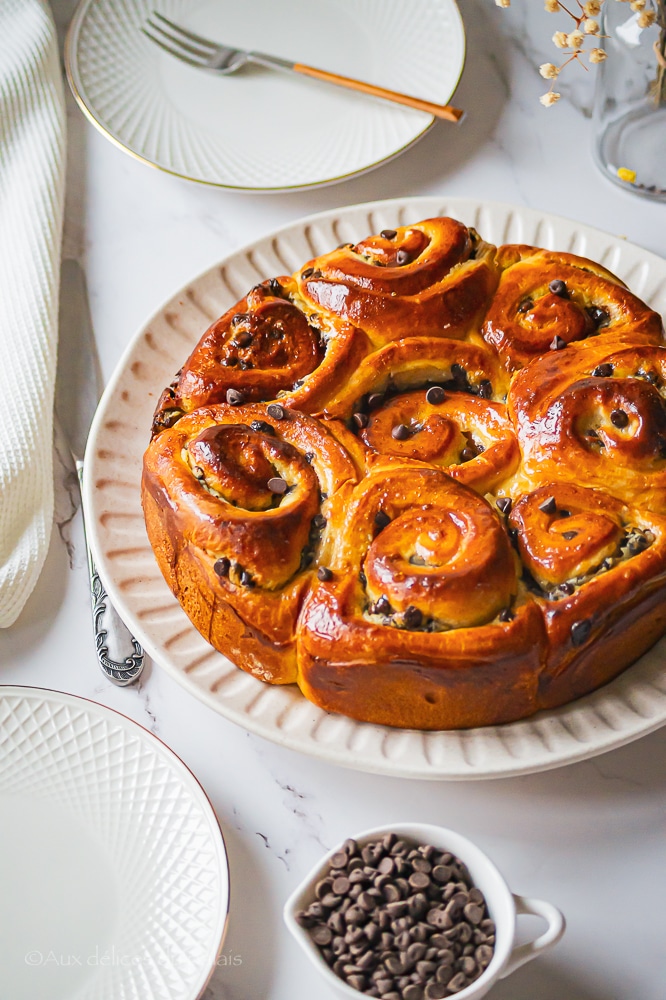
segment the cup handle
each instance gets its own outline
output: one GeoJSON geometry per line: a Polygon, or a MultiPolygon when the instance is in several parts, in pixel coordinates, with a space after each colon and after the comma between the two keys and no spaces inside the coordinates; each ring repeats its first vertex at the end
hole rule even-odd
{"type": "Polygon", "coordinates": [[[516,915],[535,915],[544,918],[548,924],[547,929],[539,936],[533,940],[514,947],[502,972],[500,978],[505,977],[539,954],[555,945],[563,935],[565,928],[565,919],[562,913],[553,905],[545,901],[513,894],[516,911],[516,915]]]}

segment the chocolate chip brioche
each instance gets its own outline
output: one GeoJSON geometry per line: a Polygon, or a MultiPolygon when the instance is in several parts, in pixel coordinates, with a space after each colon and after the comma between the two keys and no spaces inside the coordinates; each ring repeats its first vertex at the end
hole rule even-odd
{"type": "Polygon", "coordinates": [[[471,727],[509,722],[564,703],[613,679],[666,632],[666,349],[661,318],[604,268],[581,257],[522,245],[494,248],[458,221],[442,217],[384,232],[308,261],[293,275],[264,280],[210,327],[160,399],[144,464],[142,495],[148,535],[165,578],[199,632],[239,667],[270,683],[294,683],[318,706],[365,721],[420,730],[471,727]]]}

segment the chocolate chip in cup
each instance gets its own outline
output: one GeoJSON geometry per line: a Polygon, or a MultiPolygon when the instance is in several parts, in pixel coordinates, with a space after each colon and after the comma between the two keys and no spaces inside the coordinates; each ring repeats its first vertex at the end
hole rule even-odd
{"type": "Polygon", "coordinates": [[[304,928],[335,976],[366,996],[396,997],[400,1000],[428,1000],[452,995],[474,982],[488,966],[494,953],[495,925],[489,915],[483,892],[473,885],[465,863],[449,851],[389,832],[361,847],[351,839],[331,858],[326,874],[315,883],[312,903],[296,912],[295,920],[304,928]]]}
{"type": "Polygon", "coordinates": [[[465,991],[466,1000],[480,1000],[497,980],[556,943],[564,932],[564,917],[551,903],[514,895],[489,858],[478,847],[457,832],[429,824],[407,823],[367,830],[341,844],[313,869],[284,905],[284,918],[290,932],[336,996],[352,1000],[357,995],[396,1000],[436,1000],[465,991]],[[516,917],[523,912],[546,920],[548,929],[526,944],[516,945],[516,917]]]}

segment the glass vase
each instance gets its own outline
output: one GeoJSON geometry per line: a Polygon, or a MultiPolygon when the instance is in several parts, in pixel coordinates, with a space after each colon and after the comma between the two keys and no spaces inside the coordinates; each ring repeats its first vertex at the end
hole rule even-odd
{"type": "Polygon", "coordinates": [[[632,11],[629,3],[607,0],[602,9],[601,28],[602,44],[608,58],[598,66],[594,110],[594,152],[598,165],[609,179],[635,193],[657,200],[666,200],[666,59],[663,52],[666,47],[666,0],[655,0],[654,6],[658,20],[651,26],[642,29],[639,24],[640,13],[632,11]]]}

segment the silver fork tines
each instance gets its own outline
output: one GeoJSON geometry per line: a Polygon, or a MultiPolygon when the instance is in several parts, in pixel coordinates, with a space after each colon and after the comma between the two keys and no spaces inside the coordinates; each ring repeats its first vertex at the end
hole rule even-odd
{"type": "MultiPolygon", "coordinates": [[[[255,61],[254,54],[213,42],[176,24],[155,10],[141,29],[148,38],[167,52],[192,66],[220,74],[231,73],[249,61],[255,61]]],[[[292,64],[284,63],[284,68],[288,68],[292,64]]],[[[274,61],[282,64],[281,60],[274,61]]]]}

